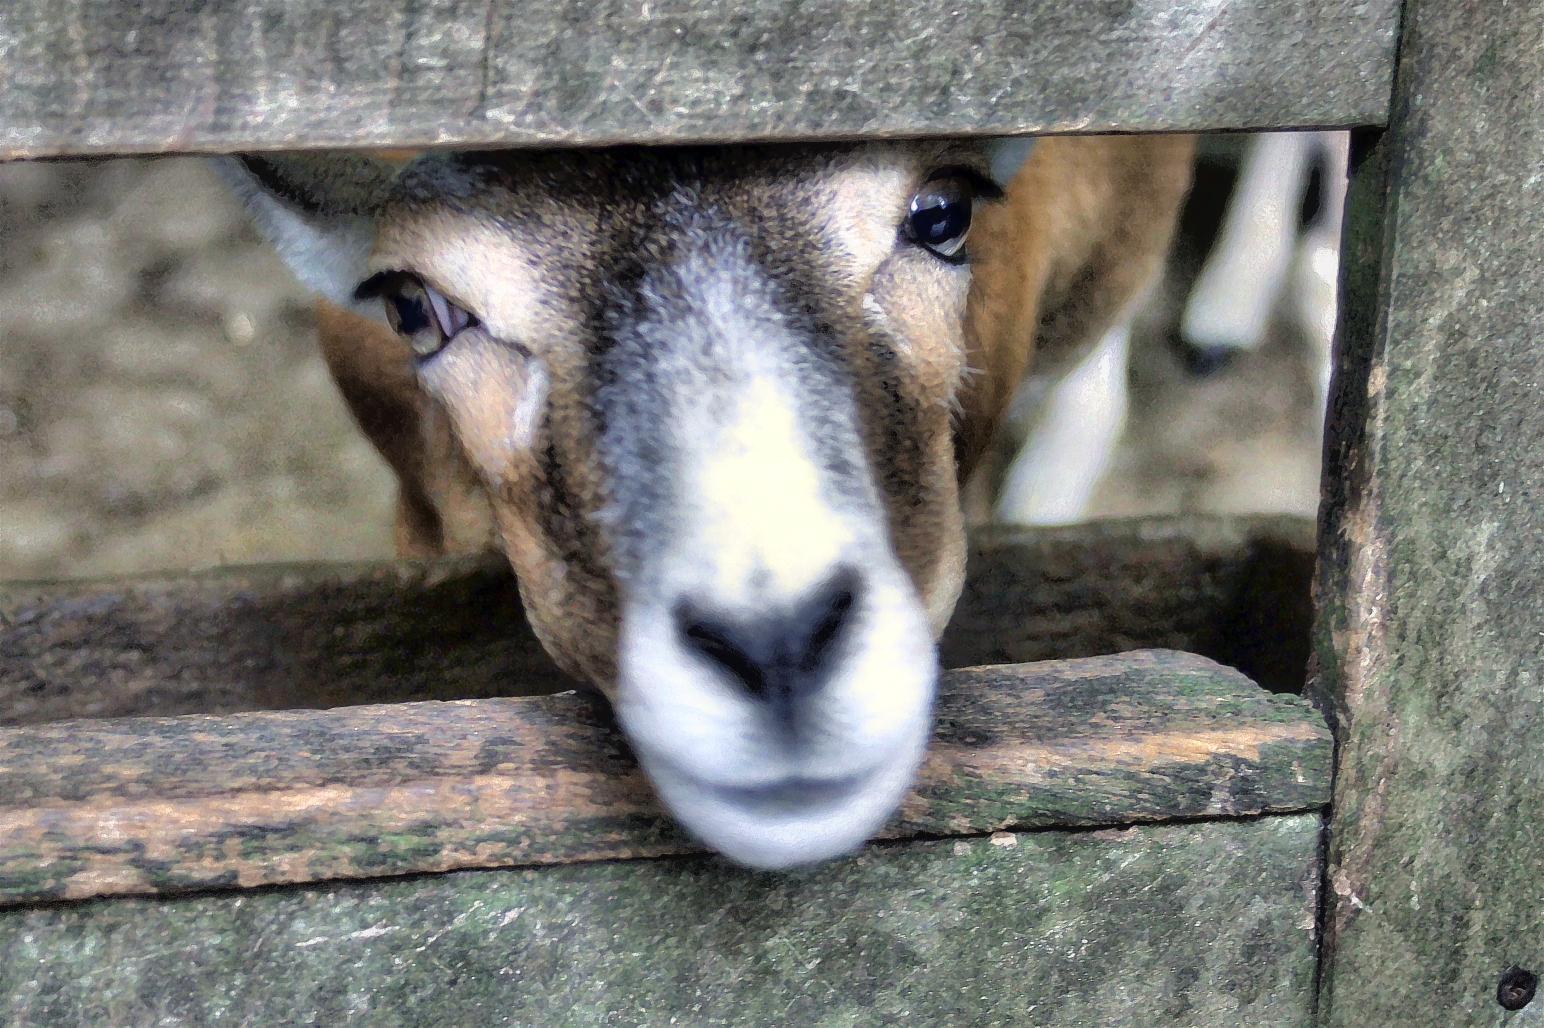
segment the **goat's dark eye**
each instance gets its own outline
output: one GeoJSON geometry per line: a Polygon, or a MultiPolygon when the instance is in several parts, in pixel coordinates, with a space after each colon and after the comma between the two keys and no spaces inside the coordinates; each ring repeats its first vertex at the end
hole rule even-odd
{"type": "Polygon", "coordinates": [[[394,329],[405,336],[415,336],[432,325],[433,317],[426,295],[420,290],[412,289],[384,297],[394,329]]]}
{"type": "Polygon", "coordinates": [[[958,262],[964,260],[964,248],[971,224],[974,193],[971,183],[966,179],[949,176],[937,178],[926,183],[913,197],[905,224],[905,233],[907,238],[947,261],[958,262]]]}
{"type": "Polygon", "coordinates": [[[464,329],[477,324],[477,319],[414,276],[402,273],[387,273],[368,280],[355,294],[362,299],[376,294],[383,300],[386,316],[393,329],[405,339],[418,357],[427,358],[435,354],[464,329]]]}

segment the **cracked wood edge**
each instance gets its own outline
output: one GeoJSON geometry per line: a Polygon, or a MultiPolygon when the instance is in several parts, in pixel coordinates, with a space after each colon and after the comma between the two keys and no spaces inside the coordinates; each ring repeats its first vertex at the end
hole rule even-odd
{"type": "MultiPolygon", "coordinates": [[[[323,712],[278,712],[70,722],[0,732],[0,898],[2,904],[526,864],[565,863],[698,851],[660,808],[597,697],[570,693],[555,696],[344,708],[323,712]]],[[[1237,672],[1188,653],[1141,651],[1117,656],[946,672],[938,705],[936,738],[914,791],[882,837],[976,833],[1008,828],[1096,825],[1318,809],[1329,798],[1329,730],[1303,699],[1266,693],[1237,672]]]]}
{"type": "Polygon", "coordinates": [[[1383,124],[1387,117],[1399,0],[1169,0],[1165,2],[1076,4],[1045,0],[858,2],[850,0],[553,0],[503,5],[454,0],[427,6],[404,0],[362,0],[343,9],[329,0],[146,0],[7,0],[0,13],[0,160],[84,154],[335,148],[603,145],[1106,131],[1187,131],[1383,124]]]}
{"type": "MultiPolygon", "coordinates": [[[[1544,6],[1513,3],[1453,4],[1408,0],[1389,131],[1358,140],[1343,259],[1345,292],[1326,452],[1316,646],[1319,680],[1315,691],[1335,717],[1340,748],[1328,850],[1317,1023],[1328,1028],[1391,1025],[1425,1028],[1505,1023],[1514,1018],[1497,1004],[1498,979],[1508,966],[1544,971],[1544,878],[1539,872],[1544,779],[1539,775],[1544,672],[1544,407],[1539,403],[1544,219],[1537,152],[1544,114],[1527,84],[1544,81],[1544,6]]],[[[1536,1017],[1539,999],[1515,1023],[1536,1017]]]]}

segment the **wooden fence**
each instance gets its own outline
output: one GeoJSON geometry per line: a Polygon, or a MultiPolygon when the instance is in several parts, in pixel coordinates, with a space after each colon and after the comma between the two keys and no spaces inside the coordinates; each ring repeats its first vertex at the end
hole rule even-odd
{"type": "Polygon", "coordinates": [[[1356,131],[1314,588],[1310,698],[1331,717],[1335,752],[1317,711],[1198,657],[1152,652],[1007,666],[1159,645],[1207,652],[1280,687],[1300,680],[1306,550],[1290,528],[1197,522],[982,539],[972,559],[973,590],[944,649],[952,665],[997,664],[948,674],[928,769],[886,838],[849,860],[783,877],[745,873],[698,854],[660,817],[598,706],[580,695],[493,699],[494,683],[552,675],[526,638],[490,638],[463,617],[468,597],[512,611],[508,580],[483,565],[254,571],[207,579],[9,590],[0,610],[0,888],[0,986],[16,1024],[875,1024],[1492,1025],[1523,1018],[1544,956],[1544,877],[1538,873],[1544,630],[1541,370],[1544,9],[1513,0],[1182,0],[894,2],[663,0],[330,3],[323,0],[16,0],[0,8],[0,154],[16,157],[329,146],[496,146],[1059,132],[1351,127],[1356,131]],[[458,645],[431,652],[399,616],[408,600],[436,609],[458,645]],[[272,709],[363,699],[375,704],[310,714],[272,709]]]}

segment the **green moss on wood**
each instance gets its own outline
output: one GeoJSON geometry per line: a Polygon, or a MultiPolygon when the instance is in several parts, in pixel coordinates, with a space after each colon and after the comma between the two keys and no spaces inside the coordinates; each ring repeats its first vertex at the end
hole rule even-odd
{"type": "Polygon", "coordinates": [[[789,874],[750,873],[707,857],[481,872],[159,900],[124,900],[0,913],[0,1000],[16,1028],[59,1024],[268,1026],[282,1024],[401,1026],[771,1025],[830,1026],[1184,1026],[1227,1028],[1307,1025],[1313,964],[1312,924],[1319,818],[1303,816],[1077,833],[1046,832],[987,838],[874,845],[856,857],[789,874]]]}
{"type": "MultiPolygon", "coordinates": [[[[306,881],[689,852],[699,849],[661,809],[597,697],[569,694],[556,696],[197,717],[84,721],[0,731],[0,903],[306,881]]],[[[883,836],[982,832],[1011,827],[1077,826],[1316,809],[1328,798],[1330,739],[1323,721],[1303,700],[1266,694],[1237,672],[1189,654],[1143,651],[1111,657],[961,670],[945,674],[934,739],[912,793],[883,836]]]]}
{"type": "Polygon", "coordinates": [[[1544,116],[1536,91],[1544,78],[1544,7],[1534,3],[1409,1],[1391,129],[1367,149],[1352,196],[1338,397],[1330,421],[1318,648],[1324,694],[1338,714],[1342,743],[1336,790],[1322,1017],[1327,1026],[1395,1025],[1422,1028],[1537,1023],[1544,1000],[1510,1015],[1495,1001],[1498,978],[1510,964],[1544,972],[1544,774],[1544,693],[1539,686],[1544,665],[1544,405],[1541,400],[1544,222],[1538,151],[1544,116]]]}

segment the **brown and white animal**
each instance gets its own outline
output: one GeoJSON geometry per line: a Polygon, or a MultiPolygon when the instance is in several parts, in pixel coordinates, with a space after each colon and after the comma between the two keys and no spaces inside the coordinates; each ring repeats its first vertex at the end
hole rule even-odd
{"type": "Polygon", "coordinates": [[[958,487],[980,459],[1036,345],[1065,362],[1105,329],[1153,273],[1188,182],[1191,141],[1183,137],[1047,139],[1035,146],[1003,194],[983,143],[921,142],[422,155],[405,164],[359,155],[226,158],[221,171],[300,277],[336,304],[385,312],[391,332],[340,308],[323,308],[322,337],[333,372],[357,419],[399,475],[398,542],[406,555],[498,547],[514,566],[531,623],[558,663],[606,691],[644,768],[672,813],[708,844],[746,865],[781,867],[828,858],[856,847],[898,807],[925,750],[937,669],[935,645],[961,590],[966,552],[958,487]]]}
{"type": "MultiPolygon", "coordinates": [[[[1321,419],[1327,395],[1337,303],[1337,278],[1342,216],[1347,188],[1348,132],[1265,133],[1211,138],[1198,156],[1211,195],[1192,196],[1182,220],[1181,254],[1155,299],[1160,310],[1166,305],[1161,293],[1182,289],[1188,292],[1173,314],[1172,336],[1158,343],[1150,309],[1141,345],[1170,347],[1191,371],[1184,379],[1164,381],[1170,391],[1186,390],[1265,345],[1266,338],[1301,338],[1304,377],[1317,385],[1306,412],[1312,421],[1321,419]],[[1219,207],[1220,223],[1209,220],[1208,207],[1219,207]],[[1198,270],[1186,263],[1205,254],[1198,270]]],[[[1115,460],[1117,444],[1125,431],[1130,324],[1118,322],[1082,363],[1048,383],[1041,373],[1026,381],[1014,403],[1016,416],[1034,429],[1012,458],[993,501],[993,521],[1057,525],[1086,519],[1098,483],[1115,460]]],[[[1175,433],[1164,445],[1187,453],[1145,450],[1145,461],[1168,459],[1208,468],[1206,494],[1229,505],[1258,504],[1269,510],[1296,497],[1278,478],[1265,488],[1274,461],[1267,455],[1245,467],[1228,467],[1239,437],[1197,438],[1203,424],[1222,427],[1214,416],[1196,420],[1187,432],[1181,398],[1170,395],[1163,399],[1175,433]],[[1212,447],[1224,463],[1216,467],[1202,446],[1212,447]]],[[[1302,439],[1303,457],[1316,466],[1318,443],[1302,439]]],[[[1157,400],[1150,370],[1144,402],[1151,409],[1157,400]]],[[[1012,450],[1013,437],[999,438],[999,451],[1012,450]]],[[[1173,466],[1148,472],[1155,478],[1174,474],[1173,466]]],[[[1286,380],[1278,388],[1294,391],[1294,381],[1286,380]]],[[[1297,367],[1281,366],[1284,374],[1296,374],[1297,367]]],[[[1134,359],[1151,363],[1152,353],[1134,359]]]]}

